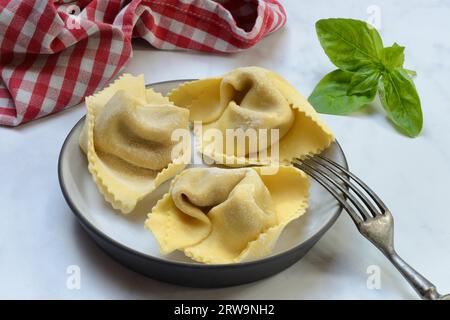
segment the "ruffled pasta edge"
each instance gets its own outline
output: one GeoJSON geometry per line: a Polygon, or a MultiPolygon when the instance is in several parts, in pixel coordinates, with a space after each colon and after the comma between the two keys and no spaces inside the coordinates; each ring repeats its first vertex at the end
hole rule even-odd
{"type": "MultiPolygon", "coordinates": [[[[283,214],[277,210],[277,217],[282,218],[277,224],[268,228],[263,232],[254,240],[248,243],[245,249],[233,260],[219,262],[224,264],[234,263],[238,263],[243,261],[252,260],[270,255],[279,237],[286,226],[292,221],[305,214],[308,207],[309,191],[309,178],[303,171],[291,166],[279,166],[278,170],[288,170],[305,184],[303,195],[303,199],[299,203],[296,209],[288,217],[283,217],[283,214]]],[[[149,214],[145,224],[145,228],[152,232],[159,245],[162,254],[167,254],[179,249],[188,257],[195,261],[206,264],[216,264],[215,259],[208,256],[194,254],[190,249],[204,240],[207,236],[193,245],[186,247],[176,248],[168,244],[171,217],[170,213],[164,223],[164,228],[157,228],[159,235],[155,234],[155,230],[152,226],[153,223],[161,223],[161,221],[154,222],[151,217],[154,212],[166,212],[162,209],[170,200],[170,190],[157,203],[149,214]]],[[[254,170],[261,176],[260,170],[265,167],[250,167],[254,170]]],[[[171,187],[179,175],[184,174],[181,172],[172,182],[171,187]]],[[[273,190],[268,190],[272,194],[273,190]]]]}
{"type": "MultiPolygon", "coordinates": [[[[305,98],[300,95],[285,79],[276,73],[259,67],[255,67],[263,70],[270,78],[274,84],[286,99],[295,113],[296,121],[298,117],[304,116],[320,128],[325,137],[324,142],[304,153],[295,154],[291,156],[283,156],[282,151],[285,140],[289,135],[289,132],[279,141],[280,157],[277,161],[268,156],[267,161],[263,161],[246,157],[239,157],[222,153],[208,153],[205,148],[199,127],[194,127],[194,134],[196,138],[196,145],[195,150],[207,158],[212,162],[230,167],[237,167],[257,165],[288,164],[295,158],[304,158],[310,155],[318,154],[328,147],[335,141],[335,137],[326,124],[322,121],[317,113],[305,98]]],[[[223,77],[214,77],[186,82],[168,92],[168,98],[177,105],[189,109],[193,102],[205,89],[204,84],[207,84],[207,80],[216,81],[220,81],[224,78],[223,77]]]]}
{"type": "MultiPolygon", "coordinates": [[[[87,145],[83,145],[83,131],[80,137],[80,147],[83,149],[87,147],[87,151],[88,165],[88,169],[92,176],[95,183],[107,202],[111,204],[114,209],[118,210],[124,214],[130,213],[136,206],[139,201],[152,192],[160,185],[184,169],[187,164],[181,163],[176,163],[178,158],[171,162],[168,166],[157,173],[153,181],[149,181],[149,188],[144,192],[139,193],[128,190],[123,186],[117,185],[118,191],[113,191],[110,184],[116,184],[112,181],[108,181],[107,173],[102,174],[101,161],[95,150],[93,134],[94,128],[95,116],[96,112],[93,101],[103,96],[107,96],[111,97],[117,90],[121,89],[120,85],[123,81],[132,76],[128,74],[124,74],[106,88],[95,94],[86,98],[85,102],[87,109],[86,121],[85,125],[87,133],[87,145]],[[124,197],[128,193],[130,194],[124,197]]],[[[156,94],[159,98],[164,99],[168,103],[173,104],[166,97],[150,89],[145,89],[145,85],[143,81],[143,75],[136,78],[142,78],[142,83],[144,87],[145,100],[149,91],[151,90],[151,94],[156,94]]]]}

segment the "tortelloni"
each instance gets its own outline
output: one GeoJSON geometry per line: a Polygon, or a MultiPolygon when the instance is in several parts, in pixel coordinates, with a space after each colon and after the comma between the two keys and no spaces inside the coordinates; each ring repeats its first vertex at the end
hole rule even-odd
{"type": "Polygon", "coordinates": [[[189,110],[177,107],[166,98],[150,89],[145,88],[143,76],[134,77],[126,74],[108,87],[95,95],[86,98],[87,112],[85,126],[80,137],[80,146],[87,154],[89,169],[100,191],[111,205],[124,213],[128,213],[134,209],[138,201],[142,199],[162,183],[175,175],[185,167],[184,158],[189,151],[189,147],[184,148],[179,144],[184,142],[173,141],[172,134],[176,129],[183,129],[189,132],[189,110]],[[178,149],[182,150],[176,153],[178,149]]]}
{"type": "Polygon", "coordinates": [[[181,250],[192,259],[206,264],[224,264],[256,259],[270,254],[282,230],[289,222],[303,214],[307,208],[308,189],[309,181],[303,172],[291,166],[280,166],[274,175],[262,175],[259,167],[229,169],[217,168],[196,168],[186,169],[173,180],[169,192],[157,204],[149,215],[145,225],[153,234],[159,243],[162,253],[166,254],[176,250],[181,250]]]}
{"type": "Polygon", "coordinates": [[[334,141],[334,137],[326,125],[322,122],[313,108],[288,82],[273,72],[259,67],[246,67],[236,69],[220,77],[198,80],[186,83],[175,89],[168,95],[169,99],[179,106],[190,110],[190,120],[203,123],[202,127],[197,126],[195,131],[200,151],[204,155],[218,163],[233,166],[245,164],[263,164],[278,163],[287,164],[294,158],[318,153],[327,147],[334,141]],[[222,134],[218,136],[214,133],[218,131],[222,134]]]}

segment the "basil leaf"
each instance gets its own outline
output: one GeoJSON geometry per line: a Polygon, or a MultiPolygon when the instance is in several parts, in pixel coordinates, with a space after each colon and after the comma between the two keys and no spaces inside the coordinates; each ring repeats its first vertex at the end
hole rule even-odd
{"type": "Polygon", "coordinates": [[[390,47],[383,48],[382,53],[382,62],[385,67],[386,68],[392,70],[394,69],[403,67],[404,59],[404,51],[405,47],[401,46],[400,46],[396,43],[394,43],[394,45],[390,47]]]}
{"type": "Polygon", "coordinates": [[[347,95],[363,94],[369,91],[371,96],[375,96],[378,86],[379,80],[381,76],[381,72],[377,69],[371,68],[366,67],[359,70],[353,74],[349,87],[347,95]]]}
{"type": "Polygon", "coordinates": [[[348,114],[359,109],[374,100],[376,89],[374,92],[370,91],[362,94],[349,95],[347,94],[353,74],[351,73],[340,70],[335,70],[324,77],[317,85],[311,94],[308,99],[317,112],[329,114],[341,115],[348,114]]]}
{"type": "Polygon", "coordinates": [[[405,70],[401,69],[397,69],[383,73],[383,79],[380,86],[380,98],[383,106],[387,113],[388,117],[400,130],[410,137],[414,137],[418,135],[422,129],[423,121],[420,99],[413,82],[405,70]]]}
{"type": "Polygon", "coordinates": [[[363,21],[350,19],[340,19],[333,18],[329,19],[323,19],[316,22],[316,31],[320,42],[325,52],[333,63],[339,68],[345,71],[354,72],[364,66],[381,63],[381,53],[383,48],[383,44],[380,36],[377,30],[363,21]]]}

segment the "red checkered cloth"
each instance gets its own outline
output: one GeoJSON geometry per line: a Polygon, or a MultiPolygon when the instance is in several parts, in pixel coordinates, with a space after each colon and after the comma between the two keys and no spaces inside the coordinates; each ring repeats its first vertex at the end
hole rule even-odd
{"type": "Polygon", "coordinates": [[[168,50],[183,49],[213,52],[235,52],[252,46],[266,35],[282,27],[286,20],[285,11],[276,0],[107,0],[50,1],[42,0],[0,0],[0,125],[15,126],[78,104],[87,96],[102,88],[121,71],[132,55],[131,38],[136,37],[143,38],[156,48],[168,50]]]}

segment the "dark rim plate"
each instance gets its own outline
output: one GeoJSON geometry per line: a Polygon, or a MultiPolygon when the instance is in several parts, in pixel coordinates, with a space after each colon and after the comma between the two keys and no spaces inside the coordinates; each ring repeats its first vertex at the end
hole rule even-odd
{"type": "MultiPolygon", "coordinates": [[[[98,245],[117,261],[137,272],[158,280],[186,286],[201,287],[220,287],[236,285],[255,281],[275,274],[285,269],[303,257],[322,236],[334,223],[342,211],[342,207],[323,189],[312,180],[311,194],[319,193],[315,204],[299,219],[301,224],[311,224],[319,214],[327,216],[320,221],[319,226],[313,225],[313,231],[298,243],[290,248],[282,250],[262,259],[234,264],[208,265],[199,264],[193,261],[182,261],[172,260],[145,253],[107,234],[104,226],[101,227],[89,219],[87,211],[82,209],[79,202],[74,194],[72,184],[77,182],[67,181],[72,178],[68,171],[71,166],[80,166],[79,161],[69,157],[70,151],[75,152],[73,148],[78,148],[78,135],[83,123],[84,116],[71,130],[65,140],[60,153],[58,164],[58,174],[60,186],[65,199],[80,223],[98,245]],[[324,197],[329,202],[328,206],[322,204],[324,197]]],[[[336,142],[322,153],[348,168],[347,161],[340,145],[336,142]]],[[[156,83],[147,86],[165,94],[181,83],[190,80],[176,80],[156,83]]],[[[85,166],[87,172],[87,164],[80,164],[85,166]]],[[[289,232],[296,232],[295,228],[289,232]]],[[[97,197],[102,197],[99,193],[97,197]]]]}

